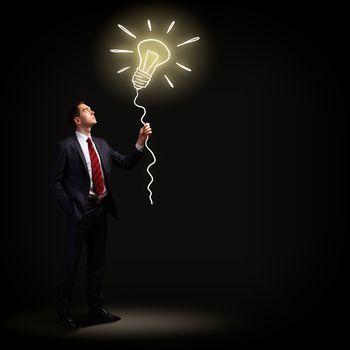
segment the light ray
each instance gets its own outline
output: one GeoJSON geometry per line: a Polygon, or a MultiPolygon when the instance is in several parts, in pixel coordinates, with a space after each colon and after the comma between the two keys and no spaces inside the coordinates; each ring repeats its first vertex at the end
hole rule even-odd
{"type": "Polygon", "coordinates": [[[171,87],[172,88],[174,88],[174,86],[172,82],[170,80],[165,74],[164,76],[171,87]]]}
{"type": "Polygon", "coordinates": [[[177,65],[183,69],[191,72],[191,69],[177,62],[176,63],[177,65]]]}
{"type": "Polygon", "coordinates": [[[120,24],[118,24],[118,27],[122,30],[127,34],[136,39],[136,36],[123,26],[120,24]]]}
{"type": "Polygon", "coordinates": [[[193,38],[188,40],[184,42],[177,45],[177,47],[187,44],[197,41],[201,38],[199,37],[195,37],[193,38]]]}
{"type": "Polygon", "coordinates": [[[134,52],[130,50],[118,49],[111,49],[110,52],[115,53],[132,53],[134,52]]]}
{"type": "Polygon", "coordinates": [[[169,33],[173,27],[175,23],[175,21],[173,21],[170,25],[166,33],[169,33]]]}
{"type": "Polygon", "coordinates": [[[117,71],[118,74],[123,72],[130,68],[130,66],[126,67],[125,67],[117,71]]]}
{"type": "Polygon", "coordinates": [[[149,19],[147,20],[148,26],[150,31],[152,31],[151,21],[149,19]]]}

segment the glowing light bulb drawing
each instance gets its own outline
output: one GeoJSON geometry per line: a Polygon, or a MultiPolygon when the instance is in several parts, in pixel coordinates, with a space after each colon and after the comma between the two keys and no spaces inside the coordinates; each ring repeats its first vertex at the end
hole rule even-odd
{"type": "Polygon", "coordinates": [[[170,59],[170,52],[166,45],[162,42],[158,40],[154,39],[147,39],[140,42],[137,47],[140,60],[139,66],[133,76],[132,80],[134,87],[138,90],[147,87],[149,83],[156,68],[165,63],[170,59]]]}
{"type": "MultiPolygon", "coordinates": [[[[134,73],[131,80],[133,85],[136,90],[136,95],[134,99],[134,105],[144,111],[141,118],[141,123],[145,126],[144,118],[146,114],[146,108],[143,106],[136,103],[140,90],[148,87],[154,74],[158,67],[169,61],[171,57],[170,51],[167,45],[163,41],[153,38],[143,40],[138,43],[137,48],[138,54],[140,59],[139,64],[134,73]]],[[[148,145],[148,136],[145,142],[145,146],[151,154],[153,158],[153,162],[148,165],[147,171],[151,179],[147,187],[149,194],[150,203],[153,205],[152,194],[150,187],[153,181],[153,177],[150,171],[149,172],[150,167],[156,163],[156,157],[148,145]]],[[[134,53],[134,50],[120,49],[111,49],[111,53],[126,54],[134,53]]],[[[137,39],[136,35],[120,24],[117,25],[121,30],[134,39],[137,39]]],[[[195,37],[175,45],[178,47],[198,41],[200,37],[195,37]]],[[[180,63],[176,62],[177,66],[191,73],[191,69],[180,63]]],[[[165,79],[171,88],[174,88],[174,85],[167,75],[163,74],[165,79]]],[[[175,21],[172,21],[167,30],[166,35],[174,28],[175,21]]],[[[130,66],[120,68],[117,72],[119,74],[128,70],[130,66]]],[[[152,32],[152,25],[150,20],[148,18],[147,23],[150,32],[152,32]]]]}

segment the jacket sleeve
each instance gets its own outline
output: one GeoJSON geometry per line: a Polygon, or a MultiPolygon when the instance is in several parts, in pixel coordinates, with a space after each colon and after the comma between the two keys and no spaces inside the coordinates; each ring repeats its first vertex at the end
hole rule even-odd
{"type": "Polygon", "coordinates": [[[135,146],[128,155],[123,155],[118,152],[119,151],[113,150],[110,146],[110,150],[112,162],[113,165],[124,169],[130,169],[134,167],[134,166],[138,161],[144,154],[144,152],[143,151],[139,151],[135,146]]]}
{"type": "Polygon", "coordinates": [[[63,148],[60,143],[57,146],[55,159],[53,164],[50,170],[49,177],[49,191],[52,195],[58,202],[61,207],[64,211],[69,213],[73,213],[73,206],[72,202],[65,189],[63,181],[65,173],[66,167],[66,156],[63,148]]]}

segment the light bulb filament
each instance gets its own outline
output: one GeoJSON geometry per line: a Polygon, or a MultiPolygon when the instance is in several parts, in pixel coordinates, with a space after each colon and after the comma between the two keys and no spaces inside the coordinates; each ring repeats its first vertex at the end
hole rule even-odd
{"type": "Polygon", "coordinates": [[[150,50],[147,50],[145,61],[142,69],[146,72],[149,73],[152,69],[159,57],[159,56],[157,53],[150,50]]]}

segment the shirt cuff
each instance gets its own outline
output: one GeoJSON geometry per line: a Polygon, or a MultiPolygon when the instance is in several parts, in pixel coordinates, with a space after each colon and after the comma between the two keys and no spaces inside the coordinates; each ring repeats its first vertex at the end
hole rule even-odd
{"type": "Polygon", "coordinates": [[[135,146],[138,151],[142,152],[144,148],[144,146],[142,146],[137,143],[136,144],[135,146]]]}

